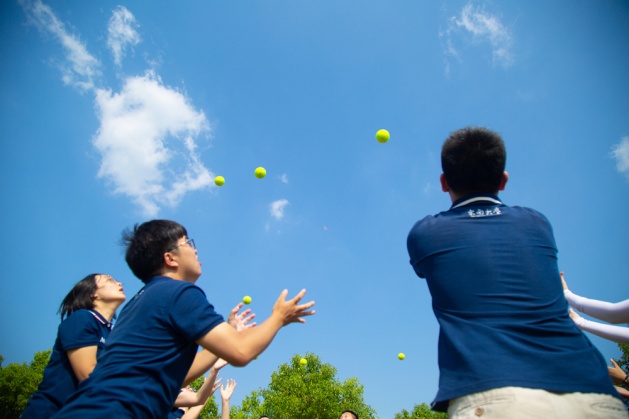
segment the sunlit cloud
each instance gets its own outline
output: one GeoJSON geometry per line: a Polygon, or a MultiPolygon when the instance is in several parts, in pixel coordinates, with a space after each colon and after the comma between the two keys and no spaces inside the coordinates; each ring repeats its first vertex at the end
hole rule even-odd
{"type": "Polygon", "coordinates": [[[92,142],[103,158],[98,175],[110,181],[116,193],[128,196],[141,207],[146,215],[154,216],[162,205],[175,206],[186,192],[211,186],[214,175],[202,165],[196,153],[196,139],[201,135],[208,132],[210,128],[203,112],[196,111],[182,93],[163,85],[160,79],[152,71],[143,76],[128,78],[120,93],[100,89],[96,92],[96,107],[101,126],[92,142]]]}
{"type": "Polygon", "coordinates": [[[134,16],[129,10],[122,6],[118,6],[112,13],[108,26],[108,34],[107,45],[112,52],[115,64],[120,66],[126,50],[130,46],[137,45],[141,40],[140,36],[136,30],[138,26],[134,16]]]}
{"type": "Polygon", "coordinates": [[[514,61],[512,50],[512,37],[509,29],[495,16],[485,11],[480,7],[475,7],[469,2],[461,11],[458,16],[453,16],[449,19],[447,29],[439,35],[444,39],[444,54],[446,58],[446,72],[450,71],[450,58],[460,60],[462,55],[456,45],[464,43],[484,44],[488,43],[491,47],[493,63],[506,68],[510,67],[514,61]]]}
{"type": "MultiPolygon", "coordinates": [[[[165,86],[155,71],[147,71],[145,75],[123,78],[123,88],[118,92],[96,85],[100,63],[88,51],[78,38],[69,33],[50,8],[39,0],[19,0],[30,18],[43,32],[54,35],[63,46],[65,51],[64,82],[95,94],[95,109],[101,126],[91,141],[102,158],[97,176],[106,180],[114,193],[129,197],[146,216],[155,216],[163,206],[175,207],[188,192],[212,187],[214,175],[201,163],[197,149],[200,143],[208,139],[211,128],[203,112],[195,109],[186,95],[176,89],[165,86]]],[[[120,64],[127,48],[140,43],[140,38],[135,29],[139,26],[134,17],[126,8],[119,6],[113,12],[109,22],[107,44],[113,53],[116,64],[120,64]]]]}
{"type": "Polygon", "coordinates": [[[285,214],[284,213],[285,208],[289,203],[289,201],[285,199],[282,199],[275,201],[270,204],[269,207],[271,215],[276,219],[279,220],[283,219],[285,214]]]}
{"type": "Polygon", "coordinates": [[[612,147],[611,155],[615,159],[616,163],[616,167],[618,172],[625,175],[629,180],[629,136],[624,136],[620,142],[612,147]]]}
{"type": "Polygon", "coordinates": [[[98,60],[89,53],[87,49],[78,38],[67,31],[64,24],[58,19],[50,7],[39,0],[19,0],[26,13],[30,20],[41,30],[46,33],[53,35],[61,44],[64,49],[65,55],[67,62],[61,64],[62,79],[65,84],[73,86],[85,91],[94,88],[95,80],[100,74],[100,64],[98,60]]]}

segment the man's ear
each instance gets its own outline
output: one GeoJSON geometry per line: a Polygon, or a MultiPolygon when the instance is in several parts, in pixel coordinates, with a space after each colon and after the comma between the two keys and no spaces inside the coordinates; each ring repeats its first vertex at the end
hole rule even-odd
{"type": "Polygon", "coordinates": [[[499,191],[503,191],[505,188],[509,178],[508,173],[509,172],[505,171],[503,173],[501,182],[499,187],[499,191]]]}
{"type": "Polygon", "coordinates": [[[163,256],[164,263],[165,267],[170,268],[174,268],[178,267],[178,261],[174,258],[172,253],[168,252],[165,252],[163,256]]]}
{"type": "Polygon", "coordinates": [[[440,175],[440,179],[441,187],[443,192],[449,192],[450,190],[450,189],[444,174],[442,174],[440,175]]]}

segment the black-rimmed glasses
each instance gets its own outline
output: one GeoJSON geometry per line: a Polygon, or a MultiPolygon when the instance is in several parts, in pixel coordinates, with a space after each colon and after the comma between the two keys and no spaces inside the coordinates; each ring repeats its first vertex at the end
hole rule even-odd
{"type": "Polygon", "coordinates": [[[188,239],[188,240],[173,247],[167,250],[167,252],[174,250],[183,245],[189,245],[192,249],[196,249],[194,239],[188,239]]]}

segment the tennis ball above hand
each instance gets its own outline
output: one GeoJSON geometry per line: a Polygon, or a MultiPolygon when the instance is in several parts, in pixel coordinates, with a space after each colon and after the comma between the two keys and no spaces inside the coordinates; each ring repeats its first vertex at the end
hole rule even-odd
{"type": "Polygon", "coordinates": [[[404,360],[405,358],[405,354],[403,353],[399,353],[398,355],[398,359],[400,360],[404,360]]]}
{"type": "Polygon", "coordinates": [[[225,180],[223,176],[217,176],[216,178],[215,176],[214,183],[218,186],[222,186],[224,184],[225,180]]]}
{"type": "Polygon", "coordinates": [[[242,300],[243,303],[248,305],[249,304],[250,304],[252,300],[250,296],[246,295],[248,296],[244,296],[242,300]]]}

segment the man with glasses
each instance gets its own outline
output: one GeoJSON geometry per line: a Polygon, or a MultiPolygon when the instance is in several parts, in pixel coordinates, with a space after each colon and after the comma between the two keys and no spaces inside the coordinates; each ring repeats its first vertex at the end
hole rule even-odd
{"type": "MultiPolygon", "coordinates": [[[[315,303],[298,304],[305,294],[304,289],[292,299],[286,301],[287,291],[281,293],[269,318],[257,327],[238,331],[220,315],[216,313],[203,292],[195,283],[202,272],[195,245],[184,227],[175,222],[166,220],[152,220],[124,232],[123,240],[126,245],[126,259],[131,271],[146,284],[122,310],[116,325],[107,342],[107,348],[89,379],[85,380],[56,418],[118,418],[122,417],[149,418],[165,417],[171,409],[181,387],[195,379],[212,366],[219,356],[235,366],[245,366],[264,350],[282,327],[294,322],[305,323],[303,317],[314,314],[314,310],[309,310],[315,303]],[[197,355],[198,344],[206,349],[197,355]]],[[[230,315],[230,321],[235,315],[236,308],[230,315]]]]}

